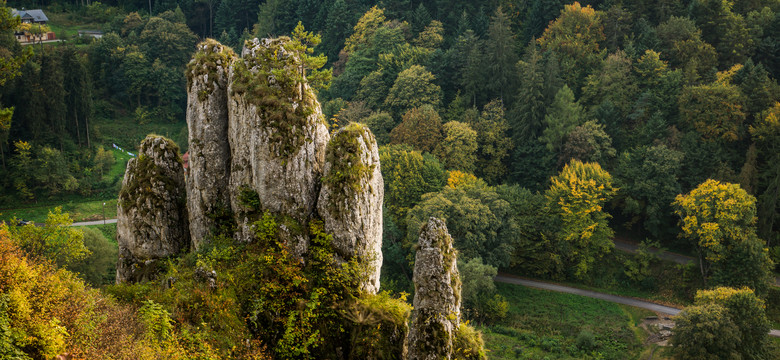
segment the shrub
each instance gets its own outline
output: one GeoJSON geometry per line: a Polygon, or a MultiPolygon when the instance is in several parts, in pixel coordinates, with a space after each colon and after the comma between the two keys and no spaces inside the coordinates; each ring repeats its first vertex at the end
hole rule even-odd
{"type": "Polygon", "coordinates": [[[578,349],[585,351],[589,351],[595,348],[597,344],[596,343],[595,335],[591,331],[587,329],[582,329],[579,333],[576,338],[575,343],[578,349]]]}

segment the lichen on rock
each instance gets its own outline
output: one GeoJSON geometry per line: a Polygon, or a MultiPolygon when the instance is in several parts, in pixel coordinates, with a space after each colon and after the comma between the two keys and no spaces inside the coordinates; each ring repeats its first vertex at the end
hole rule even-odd
{"type": "Polygon", "coordinates": [[[360,124],[353,123],[338,131],[329,142],[326,152],[326,159],[318,205],[318,213],[325,223],[325,231],[333,235],[337,261],[341,262],[348,261],[354,257],[364,266],[364,278],[360,280],[362,290],[375,294],[379,288],[380,271],[382,263],[382,205],[384,197],[384,187],[380,168],[378,148],[374,137],[368,128],[360,124]]]}
{"type": "Polygon", "coordinates": [[[457,252],[452,246],[453,241],[443,221],[435,218],[430,218],[420,232],[413,277],[415,288],[412,317],[409,334],[406,340],[408,351],[407,360],[451,359],[453,351],[453,339],[460,326],[461,285],[457,265],[457,252]]]}
{"type": "Polygon", "coordinates": [[[187,68],[188,82],[187,91],[188,95],[187,118],[189,138],[189,173],[187,179],[187,191],[191,239],[196,249],[208,236],[215,225],[215,214],[226,213],[230,206],[230,195],[228,191],[231,153],[228,141],[228,113],[227,104],[228,70],[237,57],[233,50],[212,39],[208,39],[197,46],[197,51],[187,68]]]}
{"type": "Polygon", "coordinates": [[[142,142],[137,158],[129,160],[118,200],[117,219],[117,239],[119,247],[119,259],[117,265],[117,282],[134,282],[154,278],[158,260],[175,255],[190,248],[190,239],[183,169],[178,146],[170,140],[161,136],[149,135],[142,142]]]}

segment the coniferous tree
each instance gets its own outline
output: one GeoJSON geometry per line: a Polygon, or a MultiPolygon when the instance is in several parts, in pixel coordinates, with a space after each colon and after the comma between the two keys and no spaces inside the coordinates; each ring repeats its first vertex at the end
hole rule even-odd
{"type": "Polygon", "coordinates": [[[69,131],[75,134],[76,139],[81,143],[81,132],[84,131],[87,148],[91,146],[89,123],[89,119],[92,114],[92,85],[89,74],[84,63],[72,48],[67,48],[63,53],[63,67],[69,70],[65,73],[64,80],[64,84],[67,95],[65,99],[68,109],[67,114],[68,124],[74,124],[73,128],[69,126],[69,131]]]}
{"type": "Polygon", "coordinates": [[[545,128],[542,135],[539,140],[546,145],[548,150],[557,152],[561,147],[570,131],[584,122],[584,111],[577,101],[575,101],[574,94],[565,84],[556,95],[553,102],[544,118],[545,128]]]}
{"type": "Polygon", "coordinates": [[[42,88],[42,92],[46,95],[43,100],[44,108],[37,110],[42,112],[48,129],[57,139],[57,144],[49,142],[49,144],[55,145],[61,148],[64,140],[65,130],[65,115],[67,111],[67,107],[65,103],[66,90],[63,85],[64,73],[60,53],[53,50],[49,50],[42,53],[40,59],[41,70],[40,75],[40,83],[42,88]]]}
{"type": "Polygon", "coordinates": [[[509,103],[512,99],[517,82],[516,75],[516,66],[518,59],[516,52],[516,39],[511,29],[509,20],[507,16],[499,6],[493,16],[488,31],[488,36],[485,46],[485,61],[488,68],[486,82],[493,97],[497,97],[505,103],[509,103]]]}
{"type": "Polygon", "coordinates": [[[541,133],[543,129],[543,121],[546,110],[546,105],[544,95],[544,83],[543,64],[542,57],[538,49],[534,44],[530,44],[527,49],[524,60],[520,62],[520,84],[517,96],[515,100],[514,105],[508,116],[512,133],[512,137],[515,143],[519,143],[537,138],[541,133]]]}
{"type": "Polygon", "coordinates": [[[477,38],[475,34],[471,31],[467,31],[461,41],[465,50],[467,49],[465,66],[461,74],[461,84],[464,94],[469,99],[471,106],[476,106],[478,102],[484,96],[483,91],[486,85],[485,79],[486,75],[485,62],[483,52],[483,41],[477,38]]]}
{"type": "Polygon", "coordinates": [[[344,46],[344,42],[350,34],[352,30],[352,14],[344,0],[335,0],[332,6],[329,10],[324,32],[322,38],[321,48],[323,53],[325,53],[329,60],[334,61],[338,58],[339,50],[344,46]]]}

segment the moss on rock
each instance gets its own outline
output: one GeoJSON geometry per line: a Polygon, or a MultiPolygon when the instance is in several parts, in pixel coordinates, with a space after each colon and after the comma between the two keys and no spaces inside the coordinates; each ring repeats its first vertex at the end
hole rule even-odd
{"type": "Polygon", "coordinates": [[[352,123],[336,133],[328,144],[326,151],[326,163],[330,165],[330,170],[322,177],[322,183],[329,186],[332,190],[330,203],[331,211],[339,211],[338,206],[344,204],[344,200],[355,194],[365,190],[361,187],[366,186],[367,180],[375,169],[376,164],[366,164],[364,151],[371,151],[368,147],[376,143],[368,128],[364,125],[357,123],[352,123]]]}
{"type": "MultiPolygon", "coordinates": [[[[281,157],[290,157],[297,154],[306,139],[305,129],[309,125],[309,118],[317,113],[315,108],[319,106],[313,93],[306,85],[302,94],[295,75],[301,65],[300,60],[285,49],[285,45],[292,40],[288,37],[280,37],[275,39],[251,40],[246,41],[243,58],[234,65],[231,96],[242,96],[249,104],[254,105],[262,127],[269,129],[272,142],[276,147],[275,152],[281,157]]],[[[315,121],[324,123],[324,119],[320,114],[315,121]]]]}
{"type": "Polygon", "coordinates": [[[209,95],[218,87],[222,88],[226,85],[218,80],[219,73],[226,77],[227,72],[231,65],[238,57],[231,48],[224,45],[213,39],[207,39],[197,45],[197,50],[192,60],[188,63],[186,72],[187,82],[187,87],[191,88],[195,78],[199,76],[206,75],[204,84],[205,88],[201,89],[198,93],[198,98],[201,102],[206,100],[209,95]]]}

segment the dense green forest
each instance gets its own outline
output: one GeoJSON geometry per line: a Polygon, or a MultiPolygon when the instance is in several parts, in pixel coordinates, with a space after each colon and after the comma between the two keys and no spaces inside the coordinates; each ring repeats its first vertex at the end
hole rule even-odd
{"type": "MultiPolygon", "coordinates": [[[[0,190],[0,208],[75,196],[115,198],[120,180],[106,176],[115,160],[108,150],[115,144],[132,152],[147,132],[163,133],[187,149],[185,69],[199,40],[213,38],[239,51],[247,38],[289,35],[299,22],[322,38],[315,52],[326,55],[333,80],[317,94],[327,121],[332,130],[356,121],[368,125],[380,144],[381,168],[385,183],[382,288],[398,293],[412,291],[410,263],[420,226],[431,216],[444,217],[455,241],[464,283],[464,314],[479,324],[493,324],[507,319],[507,299],[494,287],[479,281],[502,269],[526,276],[605,287],[633,288],[699,306],[701,319],[713,314],[716,298],[751,297],[742,293],[696,295],[696,290],[719,286],[748,287],[770,304],[778,304],[772,285],[780,255],[780,88],[780,0],[587,1],[571,2],[552,0],[445,1],[271,0],[49,1],[9,1],[8,7],[42,8],[64,22],[92,24],[106,34],[99,39],[73,37],[64,30],[57,34],[65,42],[22,47],[13,39],[9,19],[0,16],[0,190]],[[698,264],[676,269],[675,280],[648,255],[632,258],[615,254],[613,240],[617,236],[695,256],[698,264]]],[[[745,358],[769,358],[766,352],[740,355],[745,358]]]]}

